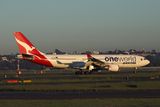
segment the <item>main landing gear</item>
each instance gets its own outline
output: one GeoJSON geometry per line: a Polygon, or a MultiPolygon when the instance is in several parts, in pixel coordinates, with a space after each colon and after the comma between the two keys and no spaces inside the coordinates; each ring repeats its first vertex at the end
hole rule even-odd
{"type": "Polygon", "coordinates": [[[137,66],[134,70],[134,74],[138,73],[137,72],[137,68],[138,70],[137,66]]]}
{"type": "Polygon", "coordinates": [[[92,74],[93,72],[94,71],[84,70],[86,71],[82,70],[78,70],[80,71],[76,71],[75,74],[78,75],[83,75],[92,74]]]}

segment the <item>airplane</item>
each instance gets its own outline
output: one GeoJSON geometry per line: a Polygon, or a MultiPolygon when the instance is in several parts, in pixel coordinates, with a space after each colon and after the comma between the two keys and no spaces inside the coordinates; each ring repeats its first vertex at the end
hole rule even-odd
{"type": "Polygon", "coordinates": [[[77,69],[79,70],[75,73],[77,74],[92,73],[92,71],[105,70],[111,71],[114,72],[118,72],[120,68],[136,68],[148,65],[151,62],[145,58],[146,57],[135,55],[107,55],[109,54],[104,55],[98,54],[100,55],[93,55],[89,54],[81,55],[83,54],[77,55],[70,55],[66,54],[58,55],[54,54],[50,55],[45,54],[40,51],[25,37],[23,33],[19,32],[15,32],[12,34],[14,34],[16,42],[19,48],[19,53],[18,58],[21,59],[26,60],[39,64],[49,67],[65,69],[71,68],[69,69],[77,69]]]}

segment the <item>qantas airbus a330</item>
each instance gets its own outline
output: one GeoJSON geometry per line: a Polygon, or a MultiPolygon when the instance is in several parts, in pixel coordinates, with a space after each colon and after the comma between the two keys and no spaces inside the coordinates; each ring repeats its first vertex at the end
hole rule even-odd
{"type": "Polygon", "coordinates": [[[83,70],[87,70],[87,72],[90,72],[94,70],[100,70],[104,69],[110,71],[116,72],[119,71],[119,68],[136,68],[144,66],[150,63],[150,61],[146,59],[142,56],[132,55],[89,55],[91,54],[83,55],[66,55],[68,54],[60,55],[46,55],[46,54],[39,51],[21,32],[14,32],[14,34],[17,44],[19,48],[19,53],[18,57],[21,59],[26,60],[39,64],[44,65],[49,67],[60,68],[64,69],[67,68],[77,69],[81,70],[79,72],[83,73],[83,70]]]}

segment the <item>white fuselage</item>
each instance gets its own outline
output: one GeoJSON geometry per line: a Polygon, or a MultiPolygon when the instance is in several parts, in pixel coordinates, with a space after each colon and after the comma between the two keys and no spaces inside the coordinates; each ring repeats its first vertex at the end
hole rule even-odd
{"type": "MultiPolygon", "coordinates": [[[[135,68],[139,67],[144,66],[150,63],[149,60],[148,60],[141,56],[133,55],[91,55],[95,58],[100,60],[109,65],[117,65],[121,68],[129,68],[133,67],[135,68]]],[[[73,63],[74,62],[87,62],[88,60],[86,55],[69,55],[65,54],[67,55],[46,55],[48,59],[52,63],[55,68],[67,68],[69,64],[73,63]]]]}

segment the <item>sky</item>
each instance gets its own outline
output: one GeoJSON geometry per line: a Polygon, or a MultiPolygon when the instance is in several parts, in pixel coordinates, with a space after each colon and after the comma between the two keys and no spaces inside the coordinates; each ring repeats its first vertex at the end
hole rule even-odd
{"type": "Polygon", "coordinates": [[[78,51],[78,52],[91,50],[90,51],[96,50],[97,51],[105,51],[118,49],[122,50],[135,49],[142,50],[140,49],[150,50],[155,49],[159,51],[160,49],[160,0],[0,0],[0,54],[7,54],[14,53],[18,52],[18,48],[14,39],[13,32],[20,31],[24,33],[27,37],[40,51],[45,52],[52,52],[57,48],[61,50],[69,52],[78,51]]]}

